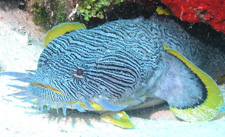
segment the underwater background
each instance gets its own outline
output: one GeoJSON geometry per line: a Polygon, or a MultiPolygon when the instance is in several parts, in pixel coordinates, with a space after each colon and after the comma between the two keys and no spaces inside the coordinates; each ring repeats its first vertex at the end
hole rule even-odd
{"type": "MultiPolygon", "coordinates": [[[[180,10],[170,11],[166,5],[172,9],[179,9],[178,3],[176,8],[172,7],[175,3],[169,3],[169,1],[147,0],[88,0],[84,1],[74,0],[17,0],[4,0],[0,2],[0,72],[16,72],[27,73],[27,70],[36,70],[39,57],[44,48],[42,45],[45,34],[48,30],[59,23],[71,21],[76,21],[84,23],[89,29],[104,23],[119,19],[129,19],[141,16],[149,19],[158,9],[158,13],[174,16],[180,15],[180,10]]],[[[28,102],[23,102],[13,97],[7,95],[21,91],[23,87],[29,84],[16,80],[12,77],[7,75],[0,75],[0,135],[9,137],[26,136],[44,136],[48,137],[55,136],[137,136],[203,136],[210,137],[212,136],[221,137],[225,135],[225,109],[223,108],[216,118],[210,122],[190,123],[179,120],[170,110],[168,104],[163,104],[149,108],[131,111],[128,111],[130,118],[136,126],[135,129],[123,129],[101,121],[98,114],[93,112],[81,113],[75,110],[67,110],[67,116],[63,115],[62,110],[60,110],[58,115],[54,109],[48,111],[45,107],[41,114],[36,105],[28,102]],[[17,85],[17,87],[13,87],[9,85],[17,85]]],[[[212,8],[216,13],[215,8],[223,8],[219,11],[225,11],[225,7],[224,3],[218,4],[210,4],[213,6],[206,6],[202,5],[198,12],[199,18],[192,16],[192,11],[188,10],[190,3],[183,7],[186,16],[182,16],[182,20],[192,22],[183,22],[183,24],[192,34],[196,31],[201,31],[209,36],[215,38],[215,42],[220,44],[225,52],[225,44],[218,43],[225,39],[224,32],[224,15],[219,12],[214,14],[219,16],[212,19],[205,18],[211,15],[211,11],[205,8],[212,8]],[[205,22],[203,23],[193,23],[195,22],[205,22]]],[[[225,96],[225,83],[219,85],[224,96],[225,96]]],[[[25,75],[16,74],[22,79],[26,79],[25,75]]],[[[222,1],[213,1],[215,3],[222,1]]],[[[195,36],[200,38],[202,36],[195,36]]],[[[197,4],[191,5],[196,6],[197,4]]]]}

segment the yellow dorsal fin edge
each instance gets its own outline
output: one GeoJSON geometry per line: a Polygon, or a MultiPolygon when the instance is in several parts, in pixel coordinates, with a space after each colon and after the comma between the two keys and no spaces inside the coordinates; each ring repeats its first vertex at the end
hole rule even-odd
{"type": "Polygon", "coordinates": [[[84,28],[86,28],[86,26],[84,24],[76,22],[69,22],[65,23],[62,23],[58,25],[53,27],[51,30],[49,30],[45,36],[44,41],[44,46],[46,47],[48,43],[52,41],[53,39],[66,33],[72,31],[84,28]]]}
{"type": "Polygon", "coordinates": [[[183,56],[177,51],[168,47],[165,43],[164,45],[164,50],[169,53],[181,60],[182,62],[186,64],[187,67],[191,69],[191,71],[197,75],[201,80],[205,86],[207,91],[207,97],[205,101],[201,104],[195,107],[196,108],[181,109],[170,106],[171,111],[178,117],[186,121],[195,122],[207,121],[212,119],[215,118],[223,105],[224,101],[223,97],[219,88],[213,79],[208,75],[196,66],[189,61],[188,59],[183,56]]]}

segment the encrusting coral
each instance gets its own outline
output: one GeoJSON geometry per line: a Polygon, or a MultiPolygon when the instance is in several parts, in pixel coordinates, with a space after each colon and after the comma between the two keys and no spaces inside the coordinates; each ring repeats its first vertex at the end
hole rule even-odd
{"type": "Polygon", "coordinates": [[[25,0],[24,2],[26,5],[26,10],[33,13],[34,15],[34,22],[39,25],[45,25],[45,27],[51,27],[60,23],[68,21],[73,21],[80,20],[89,21],[91,17],[92,18],[97,18],[104,19],[104,12],[105,8],[109,8],[115,5],[117,5],[125,1],[123,0],[87,0],[83,1],[79,0],[48,0],[50,1],[44,0],[31,0],[29,1],[25,0]]]}

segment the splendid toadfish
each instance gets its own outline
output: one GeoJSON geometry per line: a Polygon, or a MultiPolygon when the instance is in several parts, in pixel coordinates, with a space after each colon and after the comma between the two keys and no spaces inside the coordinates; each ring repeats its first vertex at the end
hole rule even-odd
{"type": "Polygon", "coordinates": [[[38,99],[41,110],[46,105],[48,110],[54,105],[58,113],[58,108],[61,107],[65,116],[67,108],[76,108],[79,112],[92,111],[102,113],[101,118],[115,125],[125,128],[135,128],[134,124],[130,121],[129,117],[124,111],[149,107],[157,99],[166,101],[169,105],[172,112],[181,119],[192,122],[208,121],[214,118],[218,113],[223,105],[224,100],[220,90],[213,79],[225,74],[225,54],[221,51],[217,51],[213,46],[205,45],[195,38],[191,36],[175,22],[168,19],[157,19],[155,16],[150,19],[139,18],[133,19],[112,21],[91,29],[86,29],[85,25],[78,23],[65,23],[54,27],[47,33],[44,42],[45,48],[40,57],[38,63],[38,68],[31,78],[28,90],[16,94],[13,96],[25,96],[24,100],[29,100],[38,99]]]}

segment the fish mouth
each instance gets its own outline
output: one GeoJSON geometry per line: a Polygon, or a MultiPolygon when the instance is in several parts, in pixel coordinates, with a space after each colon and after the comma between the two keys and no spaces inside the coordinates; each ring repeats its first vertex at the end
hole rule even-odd
{"type": "Polygon", "coordinates": [[[55,88],[52,87],[48,85],[44,85],[40,83],[36,82],[32,83],[31,86],[37,87],[41,87],[47,89],[48,89],[58,94],[65,95],[63,93],[55,88]]]}

